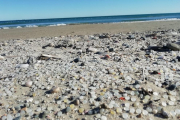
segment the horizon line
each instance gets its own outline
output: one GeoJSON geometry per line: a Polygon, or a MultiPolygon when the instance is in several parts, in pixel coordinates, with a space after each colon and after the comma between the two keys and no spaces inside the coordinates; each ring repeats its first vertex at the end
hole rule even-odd
{"type": "MultiPolygon", "coordinates": [[[[23,19],[9,20],[0,20],[1,22],[6,21],[18,21],[21,20],[19,21],[24,20],[39,20],[52,19],[65,19],[69,18],[67,19],[74,18],[82,18],[95,17],[101,17],[114,16],[123,16],[136,15],[144,15],[157,14],[172,14],[170,13],[149,13],[145,14],[131,14],[117,15],[111,15],[97,16],[91,16],[77,17],[66,17],[52,18],[46,18],[34,19],[36,18],[30,19],[23,19]]],[[[171,12],[175,14],[177,13],[180,13],[180,12],[171,12]]]]}

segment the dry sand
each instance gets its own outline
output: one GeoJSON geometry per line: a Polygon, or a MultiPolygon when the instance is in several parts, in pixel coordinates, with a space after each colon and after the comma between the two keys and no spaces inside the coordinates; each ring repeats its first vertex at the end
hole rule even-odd
{"type": "Polygon", "coordinates": [[[91,24],[71,25],[63,26],[45,27],[29,28],[25,28],[5,29],[0,29],[0,40],[20,39],[40,38],[41,37],[51,37],[65,35],[87,35],[101,33],[113,33],[126,32],[141,31],[139,32],[152,30],[157,31],[155,30],[173,29],[180,29],[180,20],[174,20],[172,21],[157,21],[145,22],[127,23],[123,23],[103,24],[91,24]]]}

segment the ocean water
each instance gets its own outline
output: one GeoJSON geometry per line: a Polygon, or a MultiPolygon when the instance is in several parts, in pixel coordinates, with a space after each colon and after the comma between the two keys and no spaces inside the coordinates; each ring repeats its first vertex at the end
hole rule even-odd
{"type": "Polygon", "coordinates": [[[97,24],[110,23],[127,22],[139,22],[152,21],[156,21],[173,20],[180,20],[180,13],[166,13],[164,14],[150,14],[132,15],[127,15],[109,16],[105,16],[87,17],[83,17],[67,18],[63,18],[45,19],[39,19],[21,20],[1,21],[0,22],[0,28],[2,29],[17,28],[30,27],[34,27],[51,26],[58,26],[65,25],[82,24],[97,24]]]}

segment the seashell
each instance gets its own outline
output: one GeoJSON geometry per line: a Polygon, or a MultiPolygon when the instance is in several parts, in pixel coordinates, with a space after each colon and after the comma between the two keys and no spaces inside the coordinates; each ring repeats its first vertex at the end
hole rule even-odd
{"type": "Polygon", "coordinates": [[[58,93],[60,90],[60,88],[58,87],[52,87],[51,92],[52,93],[58,93]]]}
{"type": "Polygon", "coordinates": [[[96,52],[99,51],[95,48],[88,48],[88,51],[91,52],[96,52]]]}
{"type": "Polygon", "coordinates": [[[3,60],[6,59],[2,56],[0,56],[0,60],[3,60]]]}
{"type": "Polygon", "coordinates": [[[20,64],[15,67],[17,68],[28,68],[29,66],[29,64],[20,64]]]}
{"type": "Polygon", "coordinates": [[[26,87],[31,87],[33,82],[31,81],[27,81],[25,84],[26,87]]]}

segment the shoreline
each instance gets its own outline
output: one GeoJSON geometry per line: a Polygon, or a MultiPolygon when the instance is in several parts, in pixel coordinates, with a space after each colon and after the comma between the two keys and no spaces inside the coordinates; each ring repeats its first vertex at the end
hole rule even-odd
{"type": "Polygon", "coordinates": [[[137,32],[150,31],[154,31],[168,29],[180,29],[180,20],[168,20],[166,21],[156,21],[136,22],[130,22],[118,23],[114,23],[94,24],[80,24],[72,25],[58,26],[38,27],[26,28],[6,29],[0,29],[0,41],[15,39],[28,39],[44,37],[54,37],[70,35],[90,35],[95,34],[108,33],[113,34],[123,32],[137,32]]]}

